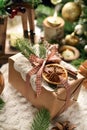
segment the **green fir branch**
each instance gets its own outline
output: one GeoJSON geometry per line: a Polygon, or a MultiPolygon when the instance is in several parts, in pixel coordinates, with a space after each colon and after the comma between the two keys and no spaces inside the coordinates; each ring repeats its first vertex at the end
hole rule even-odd
{"type": "Polygon", "coordinates": [[[25,38],[22,39],[18,38],[17,40],[16,38],[15,47],[15,48],[21,52],[26,58],[29,58],[30,54],[33,54],[41,58],[45,58],[46,54],[46,47],[45,49],[44,45],[40,44],[39,43],[37,47],[36,48],[36,44],[32,45],[31,44],[29,41],[29,39],[25,39],[25,38]],[[39,53],[38,55],[37,48],[38,46],[39,52],[39,53]]]}
{"type": "Polygon", "coordinates": [[[5,5],[4,0],[0,0],[0,9],[2,9],[5,5]]]}
{"type": "Polygon", "coordinates": [[[31,130],[48,130],[48,129],[50,122],[50,114],[48,110],[44,108],[40,109],[36,114],[35,119],[34,117],[33,122],[31,127],[31,130]]]}
{"type": "Polygon", "coordinates": [[[24,38],[23,39],[17,38],[19,39],[16,39],[15,47],[26,57],[28,58],[30,54],[35,54],[32,49],[31,43],[29,43],[29,40],[24,38]]]}
{"type": "Polygon", "coordinates": [[[0,98],[0,111],[2,109],[4,105],[4,101],[0,98]]]}
{"type": "Polygon", "coordinates": [[[40,53],[39,56],[41,58],[45,58],[46,56],[46,47],[45,49],[44,45],[40,45],[39,48],[40,53]]]}
{"type": "Polygon", "coordinates": [[[82,58],[78,58],[78,59],[72,61],[71,64],[77,68],[78,69],[81,64],[82,63],[86,60],[82,58]]]}
{"type": "MultiPolygon", "coordinates": [[[[6,7],[9,7],[7,6],[11,7],[13,3],[13,5],[14,5],[20,2],[15,2],[11,0],[0,0],[0,16],[5,17],[3,16],[8,16],[9,15],[6,10],[6,7]]],[[[25,3],[23,2],[28,3],[32,6],[33,7],[39,6],[37,5],[43,1],[39,0],[23,0],[22,3],[25,3]]]]}

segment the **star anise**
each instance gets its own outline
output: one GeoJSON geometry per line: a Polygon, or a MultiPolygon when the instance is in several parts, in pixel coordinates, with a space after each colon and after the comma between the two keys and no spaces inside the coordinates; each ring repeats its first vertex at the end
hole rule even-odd
{"type": "Polygon", "coordinates": [[[55,126],[51,129],[53,130],[73,130],[77,127],[76,126],[72,124],[68,121],[63,121],[65,122],[56,122],[55,126]]]}
{"type": "Polygon", "coordinates": [[[60,82],[60,76],[63,77],[65,77],[65,74],[63,69],[57,66],[48,66],[50,67],[46,66],[45,66],[44,70],[46,77],[50,80],[48,81],[56,82],[60,82]]]}

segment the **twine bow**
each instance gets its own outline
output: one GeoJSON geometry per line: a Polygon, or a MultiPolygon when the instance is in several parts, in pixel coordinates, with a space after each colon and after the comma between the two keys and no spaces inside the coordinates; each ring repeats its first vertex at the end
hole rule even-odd
{"type": "MultiPolygon", "coordinates": [[[[55,63],[59,63],[61,60],[60,56],[59,56],[57,47],[58,46],[54,45],[52,46],[48,49],[48,53],[45,59],[40,58],[37,56],[33,54],[30,55],[29,60],[33,67],[27,74],[26,77],[26,83],[29,88],[31,86],[30,81],[30,77],[35,74],[36,74],[36,83],[35,81],[36,85],[36,92],[38,97],[41,93],[41,86],[42,88],[41,83],[42,74],[45,64],[48,63],[52,62],[55,63]]],[[[59,76],[61,82],[66,90],[66,96],[65,103],[62,107],[60,111],[59,111],[57,115],[58,115],[65,110],[66,110],[69,105],[70,99],[70,87],[68,83],[67,79],[63,79],[61,78],[63,77],[59,76]]]]}
{"type": "Polygon", "coordinates": [[[59,63],[61,59],[60,58],[60,57],[57,52],[58,52],[58,49],[56,45],[52,45],[48,50],[48,53],[45,59],[40,58],[37,56],[33,54],[30,55],[29,60],[33,67],[28,73],[26,77],[26,80],[29,86],[31,85],[29,81],[30,81],[30,77],[35,74],[37,73],[36,78],[36,83],[35,81],[36,85],[36,90],[37,96],[39,96],[41,92],[41,86],[42,88],[41,83],[42,74],[45,64],[51,62],[55,63],[59,63]]]}

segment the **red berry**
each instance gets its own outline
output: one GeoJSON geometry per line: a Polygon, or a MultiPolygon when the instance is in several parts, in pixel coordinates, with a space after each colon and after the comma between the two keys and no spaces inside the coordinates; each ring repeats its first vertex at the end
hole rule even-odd
{"type": "Polygon", "coordinates": [[[18,11],[15,9],[13,9],[11,14],[15,16],[15,14],[16,16],[18,11]]]}

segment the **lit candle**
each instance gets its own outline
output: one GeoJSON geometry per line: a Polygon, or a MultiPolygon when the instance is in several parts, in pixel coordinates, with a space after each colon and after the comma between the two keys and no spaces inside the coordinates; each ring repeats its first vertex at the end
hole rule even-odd
{"type": "Polygon", "coordinates": [[[52,41],[50,40],[58,41],[63,38],[64,34],[64,20],[60,17],[50,16],[46,18],[43,22],[44,36],[47,41],[52,41]]]}
{"type": "Polygon", "coordinates": [[[55,10],[53,16],[47,18],[49,19],[47,19],[48,23],[49,23],[54,26],[57,26],[61,24],[61,23],[58,16],[57,17],[57,13],[60,8],[60,6],[58,4],[56,7],[55,5],[55,10]]]}
{"type": "Polygon", "coordinates": [[[58,42],[63,38],[64,34],[64,23],[65,23],[63,19],[62,18],[58,16],[58,13],[61,7],[62,6],[58,4],[58,5],[55,6],[55,10],[53,16],[50,16],[46,18],[43,22],[44,36],[46,40],[50,42],[51,41],[57,41],[55,42],[59,41],[58,42]]]}

